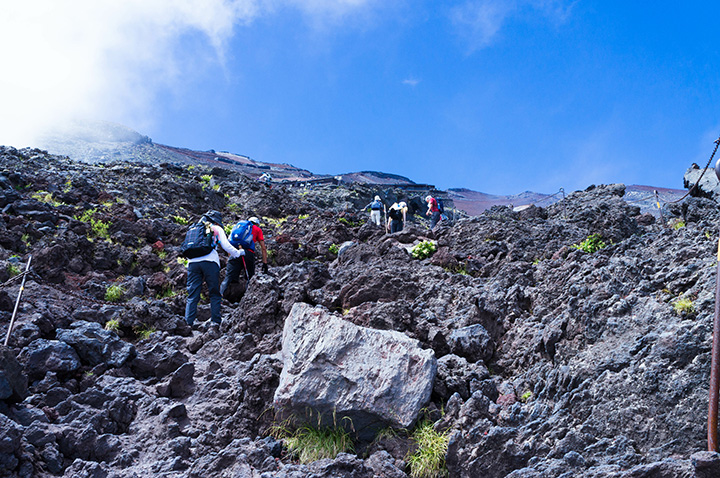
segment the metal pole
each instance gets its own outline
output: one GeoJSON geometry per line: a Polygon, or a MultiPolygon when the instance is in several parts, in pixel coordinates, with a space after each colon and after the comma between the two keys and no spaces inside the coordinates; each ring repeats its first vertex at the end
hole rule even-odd
{"type": "Polygon", "coordinates": [[[715,307],[713,331],[713,337],[711,361],[711,372],[709,396],[708,435],[708,450],[718,452],[718,402],[720,395],[720,330],[720,236],[718,242],[718,260],[716,272],[716,284],[715,307]]]}
{"type": "Polygon", "coordinates": [[[18,295],[16,301],[8,330],[4,344],[7,348],[12,331],[13,330],[14,324],[22,293],[23,293],[25,283],[27,275],[30,265],[32,256],[29,256],[25,271],[23,274],[23,277],[18,295]]]}
{"type": "Polygon", "coordinates": [[[654,193],[657,207],[659,211],[661,223],[665,228],[666,226],[661,206],[660,204],[659,195],[657,190],[654,190],[654,193]]]}

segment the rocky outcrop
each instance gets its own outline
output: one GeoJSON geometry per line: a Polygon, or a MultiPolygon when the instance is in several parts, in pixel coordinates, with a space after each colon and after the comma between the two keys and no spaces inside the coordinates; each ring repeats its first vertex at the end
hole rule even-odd
{"type": "MultiPolygon", "coordinates": [[[[0,148],[0,336],[5,337],[19,284],[15,278],[30,254],[34,257],[8,348],[0,348],[0,475],[10,477],[119,476],[407,476],[412,430],[398,429],[355,442],[355,452],[302,465],[272,433],[280,423],[273,396],[323,398],[326,412],[337,410],[341,391],[357,401],[345,407],[377,421],[408,427],[421,405],[437,431],[450,437],[446,460],[450,477],[664,477],[716,476],[720,454],[704,451],[715,277],[715,253],[720,205],[698,196],[644,215],[627,199],[623,185],[599,185],[575,192],[547,208],[493,207],[481,215],[428,230],[426,219],[411,214],[403,232],[387,235],[352,207],[367,204],[368,187],[301,190],[260,184],[232,171],[165,164],[83,165],[39,151],[0,148]],[[208,328],[209,306],[202,300],[197,331],[183,322],[186,270],[177,253],[187,225],[210,207],[220,209],[227,222],[254,215],[262,217],[270,264],[269,275],[259,271],[231,301],[222,302],[223,326],[208,328]],[[284,326],[297,321],[300,309],[325,318],[307,344],[301,335],[293,344],[308,352],[332,345],[314,360],[282,355],[284,326]],[[412,412],[393,422],[381,397],[382,380],[391,381],[388,397],[417,384],[412,412]],[[420,359],[385,365],[380,336],[408,345],[420,359]],[[435,380],[414,384],[405,377],[427,355],[437,357],[435,380]],[[416,260],[409,251],[421,241],[434,241],[438,251],[428,259],[416,260]],[[286,380],[289,370],[315,371],[316,380],[286,380]],[[606,247],[585,251],[580,243],[598,233],[606,247]],[[346,381],[344,367],[352,366],[356,374],[346,381]]],[[[421,207],[422,198],[390,190],[382,194],[421,207]]]]}
{"type": "Polygon", "coordinates": [[[338,423],[365,439],[372,439],[377,432],[385,427],[408,428],[414,424],[422,407],[427,405],[437,368],[435,357],[431,350],[422,350],[417,342],[398,332],[376,330],[359,327],[334,316],[323,308],[296,302],[286,320],[282,344],[283,368],[274,398],[275,406],[284,413],[326,426],[338,423]]]}

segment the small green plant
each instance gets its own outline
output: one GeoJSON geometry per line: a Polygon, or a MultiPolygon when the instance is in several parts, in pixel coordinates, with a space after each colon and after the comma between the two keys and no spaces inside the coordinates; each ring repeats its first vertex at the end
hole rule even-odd
{"type": "Polygon", "coordinates": [[[171,220],[176,223],[182,225],[186,225],[189,223],[188,219],[185,218],[181,216],[173,215],[172,217],[171,215],[171,220]]]}
{"type": "Polygon", "coordinates": [[[680,298],[676,300],[673,304],[673,309],[677,314],[682,316],[686,316],[694,314],[695,310],[693,301],[687,297],[683,297],[685,298],[680,298]]]}
{"type": "Polygon", "coordinates": [[[711,239],[712,235],[710,231],[705,231],[705,235],[706,239],[711,239]]]}
{"type": "Polygon", "coordinates": [[[117,302],[122,300],[125,291],[121,286],[117,285],[110,285],[106,290],[105,297],[105,301],[110,302],[117,302]]]}
{"type": "Polygon", "coordinates": [[[309,214],[302,214],[298,216],[298,219],[302,220],[307,219],[309,218],[309,214]]]}
{"type": "Polygon", "coordinates": [[[329,252],[334,255],[337,255],[339,251],[339,246],[336,244],[334,243],[329,246],[329,252]]]}
{"type": "Polygon", "coordinates": [[[363,225],[363,221],[358,221],[356,222],[349,219],[345,217],[339,217],[338,221],[350,227],[355,227],[363,225]]]}
{"type": "Polygon", "coordinates": [[[177,259],[177,263],[185,267],[187,267],[189,262],[187,258],[182,257],[178,257],[177,259]]]}
{"type": "Polygon", "coordinates": [[[106,239],[110,239],[109,232],[109,228],[112,224],[110,222],[106,222],[101,220],[91,219],[91,234],[95,237],[106,239]]]}
{"type": "Polygon", "coordinates": [[[670,222],[670,226],[676,231],[686,226],[686,222],[681,219],[677,218],[670,222]]]}
{"type": "Polygon", "coordinates": [[[156,253],[158,257],[162,260],[165,260],[167,256],[167,251],[163,250],[158,250],[156,253]]]}
{"type": "Polygon", "coordinates": [[[20,274],[22,272],[21,271],[20,267],[14,264],[10,263],[8,263],[6,267],[6,270],[10,277],[14,277],[20,274]]]}
{"type": "Polygon", "coordinates": [[[71,179],[67,179],[65,183],[64,182],[63,192],[67,193],[71,191],[72,189],[72,181],[71,179]]]}
{"type": "Polygon", "coordinates": [[[533,395],[534,394],[530,391],[526,391],[525,394],[524,392],[520,398],[521,403],[522,402],[525,403],[531,399],[533,395]]]}
{"type": "Polygon", "coordinates": [[[175,297],[178,294],[169,286],[165,286],[156,296],[157,299],[162,299],[175,297]]]}
{"type": "Polygon", "coordinates": [[[187,168],[189,171],[193,171],[196,167],[195,165],[188,165],[187,168]]]}
{"type": "Polygon", "coordinates": [[[414,452],[405,458],[410,468],[410,476],[414,478],[429,478],[444,477],[448,476],[445,460],[449,441],[449,435],[447,432],[439,433],[434,429],[432,421],[425,420],[416,427],[411,436],[416,446],[414,452]]]}
{"type": "Polygon", "coordinates": [[[28,247],[30,247],[30,235],[26,233],[21,236],[21,241],[28,247]]]}
{"type": "Polygon", "coordinates": [[[156,328],[149,327],[143,324],[144,325],[134,327],[133,330],[135,334],[139,340],[144,340],[150,338],[152,333],[156,332],[156,328]]]}
{"type": "Polygon", "coordinates": [[[431,256],[437,249],[437,247],[434,242],[427,240],[429,241],[423,241],[414,246],[411,250],[411,254],[413,258],[420,260],[425,259],[431,256]]]}
{"type": "Polygon", "coordinates": [[[200,179],[205,183],[209,183],[212,179],[212,175],[209,175],[205,174],[207,175],[202,175],[200,179]]]}
{"type": "Polygon", "coordinates": [[[218,191],[220,190],[220,186],[219,184],[215,184],[214,186],[213,184],[212,190],[217,192],[218,191]]]}
{"type": "Polygon", "coordinates": [[[56,207],[63,204],[53,198],[53,194],[49,192],[43,191],[39,191],[34,193],[31,197],[39,201],[56,207]]]}
{"type": "Polygon", "coordinates": [[[116,319],[111,319],[106,322],[105,327],[106,330],[117,332],[119,329],[120,324],[118,320],[116,319]]]}
{"type": "Polygon", "coordinates": [[[581,250],[587,253],[594,253],[606,247],[608,245],[602,240],[602,236],[596,233],[590,235],[583,241],[578,244],[573,244],[572,247],[576,249],[581,250]]]}
{"type": "Polygon", "coordinates": [[[341,452],[354,452],[354,446],[350,434],[344,428],[339,426],[314,428],[308,425],[302,426],[293,430],[286,423],[272,427],[270,432],[275,438],[283,440],[289,451],[297,456],[300,463],[305,464],[326,458],[333,459],[341,452]]]}

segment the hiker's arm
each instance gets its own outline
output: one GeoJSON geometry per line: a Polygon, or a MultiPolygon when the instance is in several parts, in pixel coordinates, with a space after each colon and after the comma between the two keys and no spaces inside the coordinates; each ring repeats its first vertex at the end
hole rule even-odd
{"type": "Polygon", "coordinates": [[[264,240],[259,240],[258,243],[260,246],[262,254],[262,260],[263,264],[267,264],[267,252],[265,242],[264,240]]]}
{"type": "Polygon", "coordinates": [[[236,258],[244,255],[244,251],[242,248],[238,250],[229,242],[225,233],[222,227],[213,224],[213,230],[217,236],[219,242],[221,246],[232,258],[236,258]]]}

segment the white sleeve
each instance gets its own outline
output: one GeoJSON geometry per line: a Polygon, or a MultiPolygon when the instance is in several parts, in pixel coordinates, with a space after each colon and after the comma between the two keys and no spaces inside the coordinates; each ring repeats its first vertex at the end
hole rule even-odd
{"type": "Polygon", "coordinates": [[[221,246],[232,258],[236,258],[244,255],[244,251],[242,248],[238,250],[230,243],[222,227],[213,224],[212,228],[216,235],[221,246]]]}

